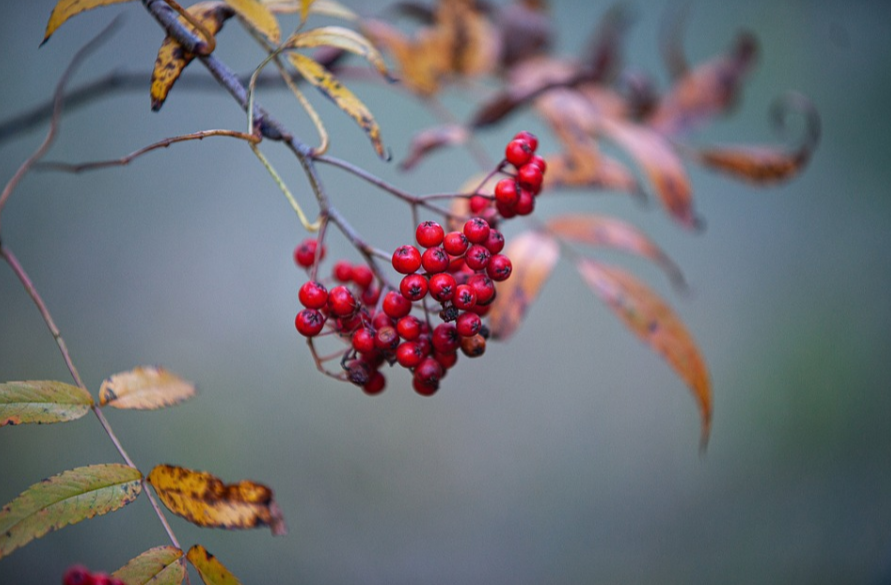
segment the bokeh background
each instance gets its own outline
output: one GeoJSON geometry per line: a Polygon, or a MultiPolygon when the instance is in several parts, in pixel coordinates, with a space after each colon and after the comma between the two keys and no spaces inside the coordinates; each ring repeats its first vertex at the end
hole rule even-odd
{"type": "MultiPolygon", "coordinates": [[[[740,28],[755,32],[763,53],[735,114],[694,137],[699,143],[777,141],[766,120],[770,103],[789,88],[809,95],[823,118],[823,139],[807,171],[790,183],[762,190],[690,166],[697,207],[708,228],[697,235],[678,228],[655,203],[645,208],[619,194],[572,193],[547,199],[537,211],[544,216],[576,209],[614,214],[646,230],[680,264],[692,288],[689,295],[673,291],[662,274],[643,261],[607,254],[664,294],[689,326],[710,366],[715,398],[714,432],[706,456],[698,453],[698,411],[681,380],[595,300],[569,266],[561,263],[515,339],[452,371],[436,398],[422,399],[410,391],[408,378],[395,371],[385,393],[375,399],[318,375],[292,323],[303,275],[292,266],[291,248],[305,236],[282,195],[244,145],[224,138],[174,146],[124,167],[76,176],[34,172],[24,180],[3,213],[3,241],[17,254],[53,313],[85,381],[95,391],[105,376],[142,364],[161,364],[199,384],[199,399],[160,412],[108,412],[108,417],[130,454],[145,471],[162,461],[211,471],[229,482],[248,477],[272,485],[290,526],[289,536],[201,529],[170,519],[184,547],[200,541],[246,583],[406,584],[413,583],[891,583],[891,220],[888,105],[891,101],[891,4],[878,1],[749,1],[693,4],[685,44],[691,61],[699,62],[725,49],[740,28]]],[[[75,85],[117,70],[146,72],[145,90],[121,93],[68,113],[49,160],[80,161],[117,157],[158,139],[205,128],[243,128],[244,117],[222,92],[174,91],[160,114],[149,111],[148,74],[163,33],[135,2],[75,17],[38,51],[53,0],[6,4],[0,24],[0,119],[46,101],[73,51],[119,13],[124,25],[79,71],[75,85]]],[[[111,571],[166,537],[144,497],[124,510],[50,534],[0,561],[0,584],[57,583],[70,563],[111,571]]],[[[78,465],[119,460],[92,416],[71,424],[0,428],[0,501],[7,502],[39,479],[78,465]]],[[[52,339],[10,269],[0,270],[0,380],[69,378],[52,339]]],[[[437,154],[408,176],[377,160],[360,131],[336,109],[312,95],[334,136],[333,152],[417,193],[453,190],[476,167],[465,151],[437,154]]],[[[390,249],[412,237],[408,211],[369,186],[326,168],[323,179],[335,200],[370,240],[390,249]]],[[[372,108],[396,157],[403,155],[412,132],[435,121],[418,102],[375,83],[350,83],[372,108]]],[[[627,62],[665,82],[657,41],[660,17],[678,4],[639,1],[627,46],[627,62]]],[[[607,4],[556,0],[551,4],[562,54],[578,51],[607,4]]],[[[249,71],[262,57],[233,21],[220,36],[219,54],[238,71],[249,71]]],[[[281,91],[267,90],[259,98],[278,118],[312,142],[314,134],[298,106],[281,91]]],[[[0,176],[4,183],[43,138],[43,128],[0,144],[0,176]]],[[[553,140],[536,120],[518,116],[481,136],[493,155],[521,127],[541,133],[544,151],[553,150],[553,140]]],[[[303,201],[310,202],[300,171],[272,146],[267,151],[303,201]]],[[[473,109],[466,92],[452,91],[443,101],[462,118],[473,109]]],[[[329,257],[359,258],[342,240],[331,238],[329,257]]],[[[381,7],[368,1],[351,5],[369,12],[381,7]]]]}

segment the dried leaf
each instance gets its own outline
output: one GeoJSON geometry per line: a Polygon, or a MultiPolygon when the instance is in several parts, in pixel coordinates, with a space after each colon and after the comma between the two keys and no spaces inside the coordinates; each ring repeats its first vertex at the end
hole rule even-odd
{"type": "Polygon", "coordinates": [[[464,126],[453,124],[448,124],[425,129],[419,132],[413,137],[409,147],[409,153],[399,165],[401,170],[409,170],[415,166],[426,156],[435,150],[442,148],[460,145],[465,143],[469,137],[469,133],[464,126]]]}
{"type": "Polygon", "coordinates": [[[552,217],[546,224],[549,231],[562,238],[575,242],[593,246],[601,246],[642,256],[658,264],[668,275],[672,282],[681,287],[685,286],[683,276],[678,266],[649,238],[632,225],[615,218],[592,214],[568,214],[552,217]]]}
{"type": "Polygon", "coordinates": [[[701,414],[701,447],[705,446],[709,436],[712,411],[711,389],[707,369],[694,341],[681,320],[653,291],[626,272],[584,258],[577,261],[577,268],[587,284],[622,320],[628,328],[664,358],[691,390],[699,406],[701,414]]]}
{"type": "Polygon", "coordinates": [[[506,339],[512,335],[519,326],[550,274],[559,257],[559,246],[554,239],[542,233],[529,231],[521,234],[512,240],[504,253],[511,259],[513,267],[511,278],[498,284],[496,297],[489,314],[489,327],[493,337],[499,339],[506,339]]]}
{"type": "Polygon", "coordinates": [[[545,53],[552,46],[553,25],[547,11],[531,2],[513,2],[499,7],[496,24],[500,33],[501,45],[501,53],[500,64],[502,68],[508,69],[521,62],[545,53]]]}
{"type": "MultiPolygon", "coordinates": [[[[171,37],[167,36],[162,43],[155,61],[151,82],[151,107],[153,111],[157,111],[161,108],[174,84],[188,64],[194,59],[195,55],[187,51],[171,37]]],[[[224,22],[235,13],[222,1],[212,0],[198,3],[185,9],[214,36],[222,29],[224,22]]],[[[187,22],[181,18],[184,25],[189,26],[187,22]]]]}
{"type": "Polygon", "coordinates": [[[201,545],[194,545],[188,552],[186,556],[189,561],[196,569],[205,585],[241,585],[241,583],[227,568],[201,545]]]}
{"type": "Polygon", "coordinates": [[[609,118],[603,118],[598,121],[598,127],[602,133],[632,156],[646,175],[658,196],[674,219],[687,228],[695,228],[701,225],[693,210],[691,189],[688,177],[679,157],[663,137],[647,127],[609,118]]]}
{"type": "MultiPolygon", "coordinates": [[[[354,21],[358,20],[358,15],[347,7],[334,0],[315,0],[309,3],[308,14],[317,14],[350,21],[354,21]]],[[[303,11],[305,0],[261,0],[273,14],[291,14],[303,11]]],[[[303,16],[304,21],[307,16],[303,16]]]]}
{"type": "Polygon", "coordinates": [[[112,577],[120,579],[128,585],[179,585],[183,582],[186,572],[185,564],[183,560],[183,551],[173,546],[160,546],[148,550],[131,560],[124,566],[113,573],[112,577]]]}
{"type": "Polygon", "coordinates": [[[284,519],[270,489],[264,485],[246,480],[228,485],[209,473],[168,465],[158,465],[150,473],[147,480],[170,511],[199,526],[233,529],[255,528],[268,525],[275,536],[286,534],[284,519]]]}
{"type": "Polygon", "coordinates": [[[302,76],[336,104],[342,110],[355,120],[366,133],[370,139],[378,155],[387,160],[388,156],[380,137],[380,128],[370,112],[365,105],[334,76],[318,63],[311,58],[299,53],[289,53],[288,58],[302,76]]]}
{"type": "Polygon", "coordinates": [[[140,494],[142,487],[142,475],[138,470],[121,464],[104,464],[76,468],[46,479],[32,486],[0,510],[0,559],[34,539],[65,526],[114,511],[133,501],[140,494]]]}
{"type": "Polygon", "coordinates": [[[323,46],[335,47],[359,55],[367,60],[385,77],[390,78],[390,74],[382,56],[369,40],[355,31],[343,27],[333,26],[326,26],[295,34],[286,43],[287,48],[307,48],[323,46]]]}
{"type": "Polygon", "coordinates": [[[434,29],[422,29],[414,40],[410,40],[407,36],[394,26],[380,20],[368,19],[362,22],[361,32],[367,37],[381,50],[389,53],[398,66],[400,79],[409,90],[421,96],[430,96],[439,91],[441,81],[448,69],[446,40],[440,35],[430,32],[434,29]]]}
{"type": "Polygon", "coordinates": [[[55,381],[23,381],[0,384],[0,426],[11,424],[35,423],[40,424],[61,422],[75,420],[85,415],[93,404],[93,398],[87,391],[75,386],[55,381]]]}
{"type": "Polygon", "coordinates": [[[633,21],[632,16],[627,5],[619,3],[612,6],[605,12],[581,58],[582,67],[587,73],[586,77],[591,81],[608,83],[615,79],[622,66],[621,46],[626,33],[633,21]]]}
{"type": "Polygon", "coordinates": [[[730,53],[716,58],[697,67],[678,80],[669,93],[664,96],[648,120],[649,125],[658,132],[667,136],[674,136],[694,129],[716,116],[725,112],[736,102],[745,77],[753,66],[757,56],[757,45],[753,36],[743,33],[738,37],[734,46],[730,53]]]}
{"type": "Polygon", "coordinates": [[[280,32],[277,20],[267,6],[256,0],[224,0],[243,20],[250,28],[264,36],[270,42],[275,45],[280,44],[280,32]]]}
{"type": "Polygon", "coordinates": [[[130,371],[119,373],[103,381],[99,392],[100,405],[106,405],[121,409],[135,409],[148,410],[161,408],[178,404],[193,397],[196,392],[193,384],[160,367],[138,367],[130,371]]]}
{"type": "Polygon", "coordinates": [[[66,21],[70,18],[82,12],[95,8],[129,1],[131,0],[59,0],[56,4],[51,14],[45,30],[45,36],[42,43],[45,43],[54,32],[66,21]]]}

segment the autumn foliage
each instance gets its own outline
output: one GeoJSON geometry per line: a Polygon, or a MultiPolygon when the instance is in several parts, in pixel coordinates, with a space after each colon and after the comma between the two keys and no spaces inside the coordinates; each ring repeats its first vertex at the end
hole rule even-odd
{"type": "MultiPolygon", "coordinates": [[[[771,118],[780,130],[791,115],[803,116],[805,133],[790,145],[692,145],[689,135],[730,112],[759,56],[757,39],[745,32],[730,40],[724,52],[701,64],[688,64],[682,49],[683,21],[668,23],[662,49],[672,82],[664,88],[626,67],[622,51],[630,16],[620,4],[607,11],[578,56],[557,56],[550,51],[556,37],[545,2],[522,0],[496,6],[470,0],[396,4],[375,16],[361,16],[334,0],[207,0],[183,8],[171,0],[145,0],[133,10],[157,21],[168,33],[156,54],[148,91],[152,110],[162,111],[185,68],[199,61],[247,112],[244,129],[214,129],[164,139],[113,161],[40,163],[59,123],[67,76],[60,83],[47,141],[7,184],[0,199],[0,213],[23,175],[39,164],[46,170],[78,172],[125,164],[149,152],[181,142],[215,136],[244,141],[288,200],[305,232],[295,236],[294,263],[307,274],[295,323],[320,373],[360,387],[369,395],[412,388],[426,397],[439,391],[448,370],[519,334],[523,320],[536,303],[547,302],[543,287],[561,259],[573,266],[592,294],[614,312],[628,330],[663,358],[690,390],[701,415],[701,446],[706,446],[711,425],[712,391],[705,361],[691,333],[666,302],[634,275],[591,256],[599,249],[619,251],[654,262],[677,289],[686,286],[680,267],[648,236],[626,221],[582,211],[558,215],[547,212],[548,200],[567,188],[605,190],[656,200],[683,230],[701,228],[687,167],[698,165],[759,186],[790,179],[805,167],[819,139],[819,116],[804,96],[790,92],[778,98],[771,118]],[[443,149],[466,147],[478,158],[480,172],[461,177],[451,193],[413,195],[326,151],[336,141],[303,93],[308,86],[320,91],[356,123],[380,159],[389,159],[391,150],[373,113],[347,84],[357,70],[349,66],[351,56],[383,83],[428,104],[454,84],[485,83],[468,121],[447,118],[404,139],[408,151],[397,163],[405,172],[417,172],[443,149]],[[399,248],[380,248],[357,233],[337,193],[327,191],[317,170],[322,167],[354,175],[374,189],[411,207],[413,224],[391,226],[405,241],[399,248]],[[260,105],[255,85],[269,70],[278,74],[278,85],[291,92],[319,133],[316,147],[293,134],[260,105]],[[244,26],[268,55],[244,82],[213,54],[228,21],[244,26]],[[537,116],[550,133],[544,141],[520,128],[502,152],[480,152],[477,135],[496,125],[509,125],[520,111],[537,116]],[[260,148],[290,151],[314,198],[301,200],[260,148]],[[358,265],[326,257],[326,239],[332,227],[342,233],[363,259],[358,265]],[[499,230],[507,222],[521,223],[524,228],[507,242],[499,230]],[[341,20],[343,25],[313,27],[315,14],[341,20]],[[281,30],[286,17],[299,21],[293,33],[281,30]],[[606,143],[628,155],[621,160],[606,153],[606,143]]],[[[222,528],[269,527],[274,535],[286,534],[284,517],[269,486],[246,479],[229,483],[207,472],[162,463],[144,474],[127,455],[102,412],[106,408],[145,410],[171,407],[196,396],[194,384],[161,367],[142,366],[107,377],[95,399],[79,378],[61,335],[24,269],[3,239],[0,254],[31,296],[55,339],[74,381],[12,381],[0,385],[0,425],[68,422],[93,412],[125,461],[70,469],[33,485],[0,510],[0,558],[58,528],[117,510],[146,493],[170,537],[170,544],[147,550],[111,575],[125,583],[182,583],[188,560],[206,584],[238,582],[219,561],[198,544],[185,551],[167,523],[162,508],[197,525],[222,528]]],[[[45,43],[71,18],[84,11],[126,0],[59,0],[46,25],[45,43]]]]}

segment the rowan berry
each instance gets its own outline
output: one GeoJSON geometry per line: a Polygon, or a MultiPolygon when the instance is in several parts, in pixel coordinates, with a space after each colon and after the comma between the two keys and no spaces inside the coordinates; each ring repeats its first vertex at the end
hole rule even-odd
{"type": "Polygon", "coordinates": [[[328,294],[328,308],[333,316],[344,318],[354,315],[358,308],[358,304],[352,292],[345,285],[338,285],[330,290],[328,294]]]}
{"type": "Polygon", "coordinates": [[[314,281],[310,281],[303,284],[299,290],[298,297],[301,304],[307,308],[320,309],[327,304],[328,296],[328,292],[325,286],[318,282],[314,281]]]}
{"type": "Polygon", "coordinates": [[[536,164],[525,164],[517,170],[517,180],[521,187],[530,190],[534,196],[541,191],[543,176],[542,170],[536,164]]]}
{"type": "Polygon", "coordinates": [[[340,282],[350,282],[352,275],[353,267],[351,263],[345,260],[338,260],[335,264],[332,270],[333,277],[340,282]]]}
{"type": "Polygon", "coordinates": [[[404,316],[396,324],[397,331],[400,337],[408,341],[417,339],[421,333],[421,323],[419,319],[411,315],[404,316]]]}
{"type": "Polygon", "coordinates": [[[395,350],[399,343],[399,337],[395,328],[391,326],[386,326],[376,330],[374,337],[374,342],[375,348],[384,351],[388,351],[395,350]]]}
{"type": "Polygon", "coordinates": [[[73,565],[67,569],[63,575],[63,585],[92,585],[93,581],[90,571],[84,565],[73,565]]]}
{"type": "Polygon", "coordinates": [[[477,300],[475,306],[483,306],[487,305],[493,301],[495,297],[496,291],[494,283],[488,276],[482,273],[472,275],[468,280],[467,284],[476,295],[477,300]]]}
{"type": "Polygon", "coordinates": [[[316,309],[307,308],[299,312],[295,319],[295,327],[299,333],[306,337],[312,337],[320,333],[326,321],[324,315],[316,309]]]}
{"type": "Polygon", "coordinates": [[[492,255],[497,254],[502,251],[505,245],[505,239],[499,230],[491,229],[488,237],[484,245],[492,255]]]}
{"type": "Polygon", "coordinates": [[[378,301],[380,298],[381,291],[380,287],[370,286],[362,290],[360,297],[361,302],[367,307],[372,308],[376,306],[378,301]]]}
{"type": "Polygon", "coordinates": [[[474,217],[467,221],[463,227],[463,232],[467,239],[472,244],[482,244],[487,240],[490,229],[491,229],[489,224],[485,219],[478,217],[474,217]]]}
{"type": "Polygon", "coordinates": [[[466,284],[461,284],[456,287],[455,292],[451,300],[455,308],[461,310],[468,310],[476,304],[477,300],[476,294],[470,286],[466,284]]]}
{"type": "Polygon", "coordinates": [[[353,333],[351,339],[351,345],[356,351],[362,354],[372,353],[375,348],[375,337],[373,331],[366,327],[358,327],[353,333]]]}
{"type": "Polygon", "coordinates": [[[534,210],[535,200],[533,193],[526,189],[521,189],[520,194],[520,198],[515,208],[515,212],[517,215],[524,216],[531,214],[534,210]]]}
{"type": "Polygon", "coordinates": [[[470,247],[465,255],[465,262],[470,269],[474,270],[482,270],[488,265],[491,255],[488,249],[482,245],[477,244],[470,247]]]}
{"type": "Polygon", "coordinates": [[[412,381],[412,387],[419,395],[426,396],[432,396],[439,390],[439,383],[438,378],[434,381],[423,379],[414,374],[412,381]]]}
{"type": "MultiPolygon", "coordinates": [[[[514,218],[517,214],[516,205],[506,205],[496,201],[496,211],[500,214],[502,218],[507,219],[514,218]]],[[[518,197],[518,203],[519,201],[519,195],[518,197]]]]}
{"type": "Polygon", "coordinates": [[[481,195],[475,195],[470,198],[470,213],[477,215],[483,212],[485,208],[489,207],[489,200],[481,195]]]}
{"type": "Polygon", "coordinates": [[[465,337],[461,339],[460,347],[463,353],[467,356],[472,358],[474,357],[478,357],[484,354],[486,347],[486,339],[481,335],[477,334],[471,337],[465,337]]]}
{"type": "Polygon", "coordinates": [[[445,302],[451,299],[457,286],[455,278],[450,273],[438,273],[430,277],[429,284],[429,291],[431,296],[436,300],[441,302],[445,302]]]}
{"type": "Polygon", "coordinates": [[[446,370],[450,369],[452,367],[457,363],[458,357],[457,352],[448,353],[444,353],[434,352],[433,355],[434,359],[446,370]]]}
{"type": "Polygon", "coordinates": [[[439,224],[434,221],[422,221],[415,231],[415,238],[422,247],[429,248],[440,245],[445,232],[439,224]]]}
{"type": "Polygon", "coordinates": [[[385,296],[381,306],[385,314],[394,319],[399,319],[409,314],[412,306],[409,300],[396,291],[389,291],[385,296]]]}
{"type": "MultiPolygon", "coordinates": [[[[296,247],[293,254],[295,263],[300,266],[306,268],[311,267],[314,263],[318,245],[318,241],[314,239],[306,239],[296,247]]],[[[326,249],[324,244],[319,252],[319,261],[324,260],[326,249]]]]}
{"type": "Polygon", "coordinates": [[[496,254],[491,257],[487,266],[486,267],[486,273],[492,280],[498,282],[506,280],[511,275],[512,269],[512,264],[509,258],[501,254],[496,254]]]}
{"type": "Polygon", "coordinates": [[[518,132],[514,137],[513,140],[520,140],[525,141],[533,152],[537,149],[538,143],[538,139],[536,135],[526,130],[518,132]]]}
{"type": "Polygon", "coordinates": [[[481,318],[476,314],[472,312],[464,312],[458,316],[455,326],[458,334],[462,337],[470,337],[477,334],[480,331],[482,324],[481,318]]]}
{"type": "Polygon", "coordinates": [[[374,279],[374,275],[370,267],[362,264],[359,264],[352,266],[350,279],[361,289],[364,291],[370,287],[374,279]]]}
{"type": "Polygon", "coordinates": [[[359,359],[354,359],[345,364],[344,368],[349,381],[358,386],[363,386],[368,383],[372,376],[372,369],[369,363],[359,359]]]}
{"type": "Polygon", "coordinates": [[[379,394],[385,389],[386,383],[386,378],[380,371],[374,370],[371,374],[369,379],[362,387],[364,393],[371,396],[379,394]]]}
{"type": "Polygon", "coordinates": [[[365,320],[361,312],[357,310],[354,314],[336,319],[336,330],[339,332],[348,334],[353,332],[361,326],[365,320]]]}
{"type": "Polygon", "coordinates": [[[417,342],[411,341],[405,341],[396,347],[396,359],[399,364],[406,368],[413,368],[419,365],[426,355],[423,351],[423,346],[417,342]]]}
{"type": "Polygon", "coordinates": [[[529,142],[523,139],[512,139],[507,145],[505,149],[505,159],[515,167],[519,167],[527,163],[533,154],[533,150],[529,142]]]}
{"type": "Polygon", "coordinates": [[[423,275],[415,273],[406,275],[400,282],[400,293],[411,302],[418,301],[424,298],[428,291],[428,281],[423,275]]]}
{"type": "Polygon", "coordinates": [[[431,395],[438,390],[440,380],[444,373],[444,369],[440,363],[433,357],[426,357],[415,369],[413,377],[413,385],[415,390],[419,393],[425,395],[431,395]]]}
{"type": "Polygon", "coordinates": [[[425,272],[429,274],[434,274],[446,271],[449,267],[450,259],[448,253],[441,247],[437,246],[428,248],[422,255],[422,266],[425,272]]]}
{"type": "MultiPolygon", "coordinates": [[[[375,330],[385,326],[393,326],[394,322],[392,318],[384,311],[379,312],[375,313],[371,320],[372,328],[375,330]]],[[[394,293],[396,297],[399,297],[403,301],[407,300],[397,293],[394,293]]],[[[410,302],[408,305],[410,310],[410,302]]]]}
{"type": "Polygon", "coordinates": [[[498,204],[509,207],[515,206],[519,198],[519,190],[515,178],[504,178],[497,183],[494,190],[494,195],[497,207],[498,204]]]}
{"type": "Polygon", "coordinates": [[[527,164],[531,164],[539,167],[543,175],[547,172],[547,164],[544,158],[538,155],[534,155],[527,164]]]}
{"type": "Polygon", "coordinates": [[[392,258],[392,264],[395,270],[402,274],[410,274],[416,272],[421,265],[421,255],[416,247],[409,245],[404,245],[397,248],[394,252],[392,258]]]}
{"type": "Polygon", "coordinates": [[[464,254],[470,244],[466,236],[462,232],[454,231],[445,235],[443,242],[443,247],[447,253],[453,256],[460,256],[464,254]]]}
{"type": "Polygon", "coordinates": [[[457,350],[460,343],[460,337],[457,331],[455,324],[451,323],[440,323],[434,330],[431,338],[431,342],[435,350],[441,353],[451,353],[457,350]]]}

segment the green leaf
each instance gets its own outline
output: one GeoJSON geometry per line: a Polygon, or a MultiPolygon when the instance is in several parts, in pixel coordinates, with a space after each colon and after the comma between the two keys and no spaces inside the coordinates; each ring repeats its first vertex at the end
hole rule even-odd
{"type": "Polygon", "coordinates": [[[173,546],[160,546],[148,550],[131,560],[123,567],[113,573],[112,577],[120,579],[127,585],[180,585],[183,581],[186,572],[183,557],[183,551],[173,546]]]}
{"type": "Polygon", "coordinates": [[[0,559],[31,541],[59,528],[114,511],[133,501],[142,491],[142,474],[136,469],[120,464],[100,464],[69,470],[33,485],[0,510],[0,559]]]}
{"type": "Polygon", "coordinates": [[[201,545],[195,545],[187,552],[187,558],[199,573],[205,585],[241,585],[241,583],[228,569],[201,545]]]}
{"type": "Polygon", "coordinates": [[[17,381],[0,384],[0,426],[11,424],[35,423],[40,424],[62,422],[75,420],[85,415],[93,404],[93,398],[87,391],[75,386],[55,381],[17,381]]]}

